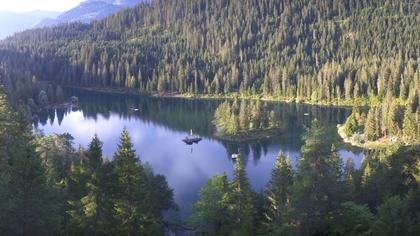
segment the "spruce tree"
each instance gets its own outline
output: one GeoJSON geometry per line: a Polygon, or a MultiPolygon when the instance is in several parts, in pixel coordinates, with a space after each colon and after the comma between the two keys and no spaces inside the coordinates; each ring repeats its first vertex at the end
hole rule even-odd
{"type": "Polygon", "coordinates": [[[249,127],[249,119],[248,114],[250,114],[249,110],[248,109],[247,102],[244,100],[242,100],[240,104],[239,115],[239,128],[243,131],[248,131],[249,127]]]}
{"type": "Polygon", "coordinates": [[[88,169],[89,168],[90,173],[95,173],[102,165],[103,161],[102,156],[102,143],[99,139],[96,133],[94,137],[92,140],[89,145],[86,155],[87,160],[86,160],[88,169]]]}
{"type": "Polygon", "coordinates": [[[15,138],[13,146],[13,155],[10,156],[7,167],[1,171],[0,176],[0,231],[5,235],[58,235],[60,232],[61,217],[59,211],[61,206],[58,200],[58,196],[53,187],[48,184],[47,179],[46,172],[31,140],[25,135],[15,138]]]}
{"type": "Polygon", "coordinates": [[[378,138],[376,134],[376,126],[375,115],[376,109],[375,107],[371,107],[368,113],[365,124],[365,128],[364,133],[366,137],[366,139],[372,141],[377,139],[378,138]]]}
{"type": "Polygon", "coordinates": [[[15,129],[18,125],[16,121],[16,114],[11,111],[8,103],[4,89],[0,84],[0,169],[5,166],[9,157],[11,144],[12,144],[15,136],[16,138],[19,134],[19,130],[15,129]]]}
{"type": "Polygon", "coordinates": [[[114,159],[116,182],[116,191],[117,193],[115,197],[114,206],[116,213],[115,217],[118,219],[118,229],[121,234],[130,235],[139,235],[142,231],[142,222],[143,210],[146,206],[144,200],[146,196],[147,177],[146,176],[143,168],[140,164],[139,159],[136,155],[129,135],[125,127],[120,138],[120,143],[116,152],[114,155],[114,159]]]}
{"type": "Polygon", "coordinates": [[[267,208],[265,212],[265,218],[266,224],[268,228],[267,230],[272,232],[280,229],[280,228],[285,221],[287,217],[287,213],[292,191],[293,177],[291,163],[290,158],[286,160],[286,158],[282,152],[280,151],[278,155],[273,169],[271,173],[271,178],[268,184],[268,187],[266,191],[266,196],[268,204],[267,208]]]}
{"type": "Polygon", "coordinates": [[[247,179],[246,171],[242,162],[240,154],[236,160],[234,171],[234,178],[230,185],[230,189],[228,197],[228,208],[230,212],[230,216],[233,222],[233,226],[232,231],[240,235],[253,235],[254,231],[253,220],[255,212],[254,199],[254,194],[251,188],[251,185],[248,178],[247,179]]]}
{"type": "Polygon", "coordinates": [[[403,127],[403,138],[406,143],[413,143],[420,137],[417,137],[418,131],[419,126],[416,120],[415,113],[411,113],[410,110],[411,109],[406,109],[404,114],[403,127]]]}
{"type": "Polygon", "coordinates": [[[304,136],[304,145],[302,146],[297,168],[296,177],[294,184],[293,199],[292,205],[295,210],[295,223],[299,225],[298,230],[300,234],[308,235],[324,231],[328,220],[327,216],[336,209],[338,202],[336,194],[341,192],[339,185],[340,169],[339,157],[334,146],[331,149],[331,141],[325,128],[323,128],[317,120],[314,120],[304,136]]]}
{"type": "Polygon", "coordinates": [[[345,186],[346,196],[345,198],[350,201],[351,201],[354,199],[355,189],[355,171],[354,162],[352,157],[349,157],[346,162],[344,169],[344,174],[343,172],[344,178],[344,182],[345,186]]]}
{"type": "Polygon", "coordinates": [[[83,213],[80,227],[84,233],[91,235],[112,235],[113,229],[116,225],[112,216],[113,212],[112,200],[114,183],[113,168],[110,163],[103,164],[102,153],[102,143],[96,134],[90,144],[85,156],[86,156],[86,160],[82,165],[83,171],[87,176],[86,186],[87,194],[80,199],[81,204],[83,209],[83,213]]]}

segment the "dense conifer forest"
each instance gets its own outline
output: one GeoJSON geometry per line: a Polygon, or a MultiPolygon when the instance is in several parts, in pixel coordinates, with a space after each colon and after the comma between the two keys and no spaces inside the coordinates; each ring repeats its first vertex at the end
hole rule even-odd
{"type": "Polygon", "coordinates": [[[299,101],[350,104],[377,104],[387,96],[398,99],[401,104],[419,93],[419,68],[420,26],[418,16],[420,5],[418,1],[366,0],[321,1],[257,0],[231,1],[227,0],[155,0],[150,3],[140,5],[89,25],[75,23],[58,27],[26,31],[1,42],[1,71],[3,83],[25,95],[35,81],[51,81],[66,85],[96,87],[118,87],[141,93],[213,95],[228,96],[233,93],[245,97],[264,97],[274,99],[290,99],[299,101]]]}
{"type": "MultiPolygon", "coordinates": [[[[73,23],[50,28],[36,29],[19,33],[0,42],[0,234],[11,235],[165,235],[169,234],[216,235],[420,235],[420,72],[418,56],[420,52],[420,2],[416,0],[240,0],[153,0],[89,24],[73,23]],[[249,98],[337,105],[354,105],[353,111],[339,130],[344,136],[360,144],[391,140],[385,147],[366,150],[361,166],[357,169],[351,157],[344,164],[336,145],[320,120],[308,118],[296,167],[280,149],[267,186],[260,192],[255,192],[247,176],[246,165],[240,154],[234,161],[232,178],[223,173],[210,178],[202,188],[188,220],[175,220],[178,208],[174,201],[173,193],[164,176],[157,174],[137,156],[128,130],[123,129],[115,154],[111,160],[103,158],[101,140],[95,135],[87,147],[74,148],[73,137],[69,134],[42,135],[34,132],[27,113],[39,113],[40,123],[57,116],[62,120],[65,113],[57,110],[42,117],[40,111],[66,100],[63,90],[65,86],[165,96],[179,95],[242,98],[241,102],[229,100],[219,106],[211,104],[189,121],[182,112],[183,103],[164,109],[155,108],[142,119],[155,119],[180,131],[193,127],[199,132],[210,128],[202,126],[202,122],[212,123],[204,111],[215,110],[214,120],[227,135],[249,135],[258,130],[272,130],[286,127],[291,134],[293,118],[287,115],[288,109],[269,110],[264,100],[245,100],[249,98]],[[162,113],[173,113],[169,121],[163,119],[162,113]],[[278,123],[278,117],[287,122],[278,123]]],[[[109,114],[111,107],[126,115],[131,103],[117,99],[85,108],[88,114],[109,114]]],[[[339,119],[326,111],[318,116],[327,119],[339,119]]],[[[146,98],[138,106],[150,106],[146,98]]]]}

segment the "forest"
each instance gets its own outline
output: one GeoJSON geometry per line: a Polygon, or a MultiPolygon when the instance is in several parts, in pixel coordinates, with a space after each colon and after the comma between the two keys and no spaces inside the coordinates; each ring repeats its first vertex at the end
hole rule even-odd
{"type": "Polygon", "coordinates": [[[32,30],[21,33],[0,42],[1,59],[0,70],[3,83],[15,94],[36,97],[32,90],[34,84],[44,81],[73,86],[100,88],[122,88],[132,92],[163,95],[184,94],[197,95],[255,97],[279,100],[300,101],[314,103],[356,105],[380,104],[388,95],[402,104],[419,94],[419,79],[418,57],[420,42],[420,26],[418,22],[419,2],[412,0],[393,1],[389,0],[300,1],[278,0],[247,0],[241,1],[219,0],[154,0],[88,25],[76,23],[50,28],[32,30]]]}

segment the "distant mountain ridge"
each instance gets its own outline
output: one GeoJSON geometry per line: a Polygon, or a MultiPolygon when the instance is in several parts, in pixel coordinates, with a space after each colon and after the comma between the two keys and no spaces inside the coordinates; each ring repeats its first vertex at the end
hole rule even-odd
{"type": "Polygon", "coordinates": [[[42,20],[48,17],[53,18],[57,17],[61,12],[47,11],[42,11],[38,10],[36,11],[27,12],[21,13],[16,13],[8,11],[0,11],[0,39],[10,36],[14,33],[28,29],[33,27],[39,23],[42,20]]]}
{"type": "Polygon", "coordinates": [[[144,2],[147,0],[86,0],[80,4],[76,7],[58,16],[56,19],[50,18],[45,19],[38,24],[37,27],[45,27],[58,25],[67,23],[76,22],[89,23],[94,20],[99,20],[104,18],[111,14],[115,13],[126,8],[132,7],[142,2],[144,2]]]}

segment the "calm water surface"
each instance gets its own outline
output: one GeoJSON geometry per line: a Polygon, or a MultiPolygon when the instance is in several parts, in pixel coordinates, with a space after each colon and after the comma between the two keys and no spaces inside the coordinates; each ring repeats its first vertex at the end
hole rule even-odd
{"type": "Polygon", "coordinates": [[[276,156],[280,150],[290,156],[295,166],[302,143],[301,138],[305,126],[310,124],[311,119],[316,118],[330,130],[331,136],[337,141],[340,153],[344,160],[351,156],[355,161],[356,167],[359,167],[363,156],[363,150],[352,148],[341,143],[335,131],[336,125],[344,122],[345,118],[350,114],[351,110],[342,108],[329,108],[305,105],[277,103],[266,103],[267,109],[273,109],[282,127],[282,136],[262,140],[245,142],[232,142],[224,141],[214,137],[211,122],[216,108],[223,101],[209,100],[194,100],[167,98],[149,98],[125,95],[115,95],[73,90],[65,90],[67,96],[75,95],[79,97],[79,110],[51,110],[47,114],[41,115],[39,121],[33,125],[47,134],[69,132],[75,139],[75,147],[81,145],[86,147],[95,133],[104,142],[103,149],[106,158],[111,159],[119,141],[119,137],[122,130],[125,126],[130,133],[135,148],[142,161],[150,164],[156,173],[165,175],[170,186],[174,189],[175,199],[180,207],[182,217],[188,217],[192,205],[197,199],[199,190],[209,177],[226,172],[231,178],[234,163],[231,158],[231,154],[240,151],[244,160],[249,178],[255,190],[260,191],[267,184],[276,156]],[[204,138],[200,143],[189,146],[183,143],[182,139],[189,133],[190,129],[204,138]],[[140,112],[130,112],[131,108],[139,108],[140,112]]]}

